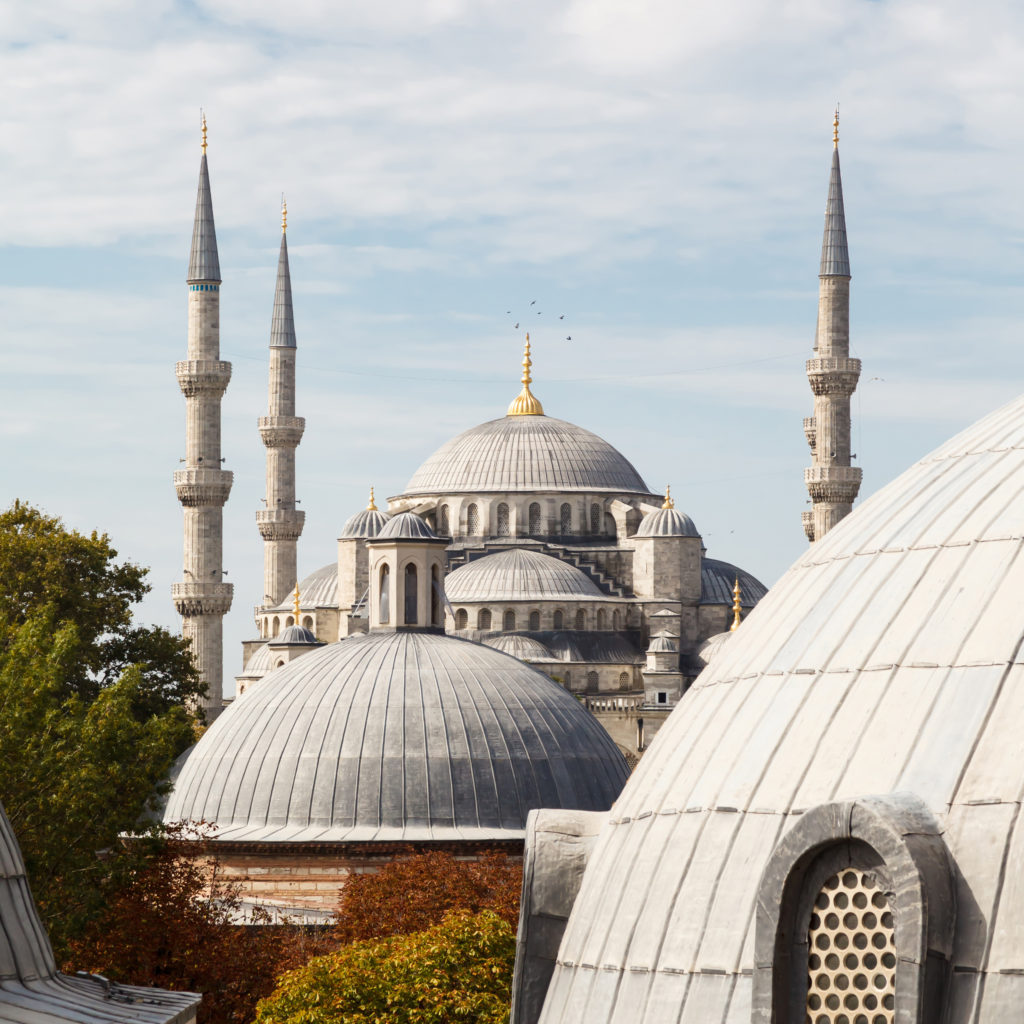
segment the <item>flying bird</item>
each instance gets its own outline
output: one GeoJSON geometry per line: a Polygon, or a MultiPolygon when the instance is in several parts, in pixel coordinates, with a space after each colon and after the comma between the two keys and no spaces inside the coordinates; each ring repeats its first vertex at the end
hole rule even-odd
{"type": "Polygon", "coordinates": [[[531,300],[530,305],[535,305],[536,301],[537,300],[531,300]]]}
{"type": "Polygon", "coordinates": [[[563,314],[559,316],[560,321],[561,320],[564,319],[564,314],[563,314]]]}
{"type": "Polygon", "coordinates": [[[572,340],[571,337],[572,336],[568,336],[567,335],[566,340],[572,340]]]}
{"type": "Polygon", "coordinates": [[[518,321],[514,326],[514,329],[518,329],[519,325],[518,321]]]}

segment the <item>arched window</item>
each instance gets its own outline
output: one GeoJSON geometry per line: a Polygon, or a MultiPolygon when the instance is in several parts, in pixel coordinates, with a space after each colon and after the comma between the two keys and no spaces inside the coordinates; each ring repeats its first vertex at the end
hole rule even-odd
{"type": "Polygon", "coordinates": [[[291,615],[286,618],[285,624],[286,628],[291,626],[295,624],[294,619],[291,615]]]}
{"type": "Polygon", "coordinates": [[[497,535],[500,537],[506,537],[510,535],[510,529],[509,506],[505,503],[500,503],[497,508],[497,535]]]}
{"type": "Polygon", "coordinates": [[[277,668],[283,667],[285,664],[285,660],[282,658],[277,661],[274,667],[277,668]]]}
{"type": "Polygon", "coordinates": [[[503,621],[503,629],[506,631],[512,631],[516,629],[515,613],[513,609],[509,609],[504,612],[503,621]]]}
{"type": "Polygon", "coordinates": [[[564,674],[564,685],[567,689],[571,689],[572,683],[572,679],[571,672],[567,670],[564,674]]]}
{"type": "Polygon", "coordinates": [[[437,519],[438,529],[438,534],[442,536],[448,536],[450,532],[449,511],[449,507],[446,503],[439,507],[437,519]]]}
{"type": "Polygon", "coordinates": [[[558,630],[563,629],[563,612],[560,610],[556,610],[553,615],[553,629],[558,630]]]}
{"type": "Polygon", "coordinates": [[[597,611],[597,630],[605,630],[607,627],[607,615],[605,609],[602,608],[597,611]]]}
{"type": "Polygon", "coordinates": [[[303,627],[312,631],[313,627],[313,620],[311,616],[303,616],[302,623],[303,627]]]}
{"type": "Polygon", "coordinates": [[[621,690],[625,690],[629,689],[630,677],[628,672],[622,671],[619,676],[619,687],[621,690]]]}
{"type": "Polygon", "coordinates": [[[597,534],[601,533],[601,508],[599,504],[593,503],[590,509],[590,530],[592,534],[597,534]]]}
{"type": "Polygon", "coordinates": [[[275,616],[273,620],[271,636],[276,637],[280,632],[280,621],[279,617],[275,616]]]}
{"type": "Polygon", "coordinates": [[[587,689],[591,692],[596,692],[599,687],[599,679],[597,671],[589,671],[587,674],[587,689]]]}
{"type": "Polygon", "coordinates": [[[439,566],[434,565],[431,570],[431,624],[434,626],[442,626],[442,597],[440,573],[439,566]]]}
{"type": "Polygon", "coordinates": [[[456,611],[455,620],[456,629],[461,630],[468,628],[468,613],[466,609],[461,608],[456,611]]]}
{"type": "Polygon", "coordinates": [[[622,628],[622,619],[621,612],[618,608],[613,611],[613,629],[617,631],[622,628]]]}
{"type": "Polygon", "coordinates": [[[530,613],[529,618],[529,629],[532,631],[538,631],[540,628],[540,612],[535,610],[530,613]]]}
{"type": "Polygon", "coordinates": [[[481,609],[478,613],[477,624],[477,628],[483,631],[491,629],[491,612],[487,609],[481,609]]]}
{"type": "Polygon", "coordinates": [[[479,511],[478,507],[475,503],[471,503],[467,509],[467,535],[477,535],[479,531],[479,511]]]}
{"type": "Polygon", "coordinates": [[[563,503],[560,508],[560,532],[562,536],[567,536],[572,534],[572,511],[570,503],[563,503]]]}
{"type": "Polygon", "coordinates": [[[528,533],[531,535],[538,535],[541,531],[541,508],[539,503],[534,502],[530,504],[528,512],[528,533]]]}
{"type": "Polygon", "coordinates": [[[383,624],[389,623],[390,619],[390,572],[388,564],[383,564],[380,570],[379,603],[379,621],[383,624]]]}
{"type": "Polygon", "coordinates": [[[578,609],[575,618],[575,630],[586,630],[586,617],[584,609],[578,609]]]}
{"type": "Polygon", "coordinates": [[[418,575],[416,565],[411,563],[405,567],[404,590],[404,624],[409,625],[416,625],[418,621],[418,575]]]}

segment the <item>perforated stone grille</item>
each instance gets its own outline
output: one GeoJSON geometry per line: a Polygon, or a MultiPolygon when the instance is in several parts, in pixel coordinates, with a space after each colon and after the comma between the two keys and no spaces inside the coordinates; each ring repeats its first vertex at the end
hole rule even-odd
{"type": "Polygon", "coordinates": [[[853,869],[847,869],[829,878],[816,898],[809,928],[807,1024],[894,1024],[896,960],[893,917],[887,898],[872,875],[853,869]]]}

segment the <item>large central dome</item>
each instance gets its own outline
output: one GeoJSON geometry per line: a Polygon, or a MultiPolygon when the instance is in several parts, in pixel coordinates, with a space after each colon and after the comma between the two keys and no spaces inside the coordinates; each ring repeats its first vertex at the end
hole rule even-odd
{"type": "Polygon", "coordinates": [[[406,495],[523,491],[651,493],[633,465],[610,444],[590,431],[562,420],[542,415],[511,415],[479,425],[464,432],[445,444],[426,460],[413,476],[405,490],[406,495]]]}

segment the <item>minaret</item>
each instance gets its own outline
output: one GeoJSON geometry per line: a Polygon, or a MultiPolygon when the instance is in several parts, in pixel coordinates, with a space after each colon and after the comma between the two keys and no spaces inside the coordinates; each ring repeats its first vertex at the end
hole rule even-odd
{"type": "Polygon", "coordinates": [[[805,365],[814,399],[814,416],[803,424],[812,453],[812,466],[805,470],[805,480],[812,502],[812,510],[803,514],[804,528],[810,541],[818,540],[850,512],[861,482],[862,470],[851,465],[851,426],[850,399],[859,379],[861,362],[849,356],[849,292],[851,279],[838,148],[838,107],[833,124],[833,153],[819,279],[819,303],[814,355],[805,365]]]}
{"type": "Polygon", "coordinates": [[[287,206],[282,201],[282,233],[273,310],[270,344],[268,415],[258,418],[258,428],[266,450],[266,508],[256,513],[259,532],[264,541],[264,595],[261,605],[270,606],[280,603],[297,584],[297,540],[303,529],[305,512],[296,509],[295,450],[303,434],[305,423],[303,418],[295,416],[295,387],[296,345],[286,232],[287,224],[287,206]]]}
{"type": "Polygon", "coordinates": [[[186,436],[185,467],[174,473],[175,489],[184,510],[184,580],[171,588],[176,609],[183,619],[182,632],[191,642],[193,658],[209,692],[204,704],[211,718],[222,708],[223,618],[232,604],[233,585],[223,581],[223,508],[232,486],[232,473],[221,469],[221,421],[220,404],[231,375],[231,364],[219,359],[219,290],[221,281],[206,153],[206,120],[202,121],[202,154],[188,276],[188,328],[187,359],[176,364],[177,379],[186,400],[186,436]]]}

